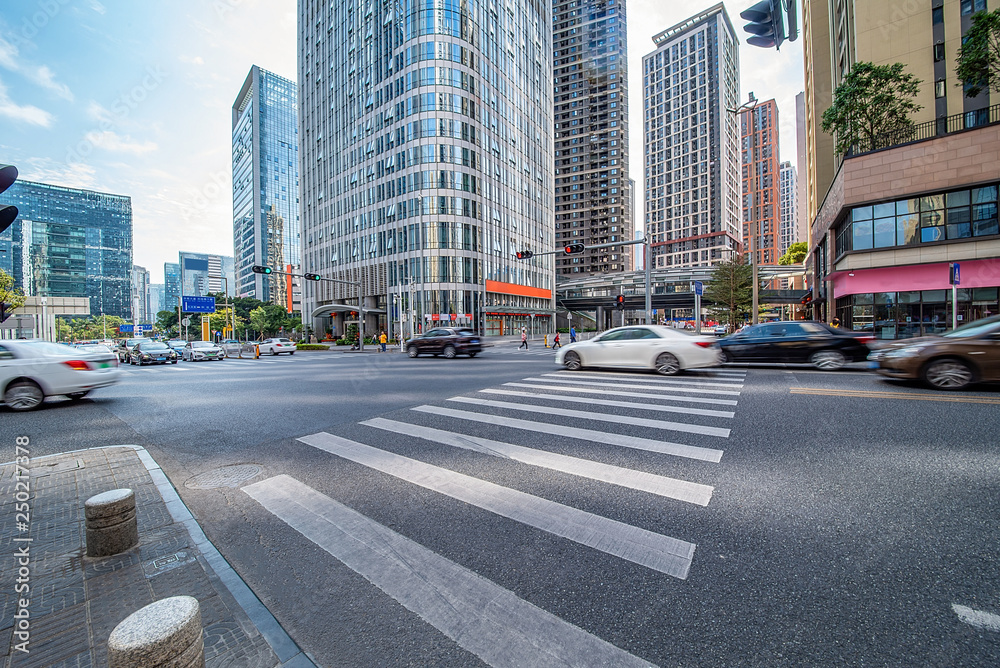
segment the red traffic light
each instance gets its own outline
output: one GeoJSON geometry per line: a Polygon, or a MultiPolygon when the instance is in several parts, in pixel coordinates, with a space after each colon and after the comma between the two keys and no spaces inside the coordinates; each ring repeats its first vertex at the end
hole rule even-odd
{"type": "Polygon", "coordinates": [[[564,249],[565,255],[582,253],[585,249],[585,244],[581,243],[573,243],[565,245],[564,249]]]}
{"type": "Polygon", "coordinates": [[[624,308],[625,303],[625,299],[624,295],[619,294],[616,298],[616,306],[619,308],[624,308]]]}
{"type": "Polygon", "coordinates": [[[529,250],[524,250],[516,253],[516,258],[520,260],[524,260],[529,259],[533,257],[533,252],[529,250]]]}

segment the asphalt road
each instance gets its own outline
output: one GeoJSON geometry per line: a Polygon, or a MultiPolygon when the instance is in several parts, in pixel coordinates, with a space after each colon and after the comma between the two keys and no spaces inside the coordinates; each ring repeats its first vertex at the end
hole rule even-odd
{"type": "Polygon", "coordinates": [[[15,436],[30,435],[33,456],[125,442],[144,446],[157,459],[216,546],[304,649],[326,666],[636,665],[683,666],[1000,666],[1000,392],[995,387],[950,394],[886,382],[859,368],[830,373],[780,366],[733,366],[666,379],[646,374],[560,371],[544,348],[518,352],[511,346],[491,349],[476,359],[409,359],[399,354],[301,353],[288,357],[127,368],[123,382],[78,403],[51,401],[33,414],[0,413],[0,460],[13,459],[15,436]],[[236,482],[234,465],[257,465],[261,471],[249,480],[236,482]],[[230,487],[197,488],[200,473],[230,487]]]}

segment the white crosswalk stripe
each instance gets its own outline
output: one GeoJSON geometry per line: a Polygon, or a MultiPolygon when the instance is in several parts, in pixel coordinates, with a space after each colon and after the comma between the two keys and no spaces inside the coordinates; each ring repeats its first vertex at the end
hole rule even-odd
{"type": "Polygon", "coordinates": [[[365,425],[456,447],[505,458],[578,476],[610,483],[704,506],[708,505],[713,490],[711,486],[685,481],[587,460],[459,433],[382,418],[376,418],[360,423],[365,425]]]}
{"type": "Polygon", "coordinates": [[[496,667],[551,666],[605,666],[638,667],[650,664],[533,605],[471,571],[360,514],[288,476],[281,475],[244,487],[244,491],[269,511],[488,665],[496,667]]]}
{"type": "Polygon", "coordinates": [[[580,373],[564,372],[544,374],[545,378],[552,377],[565,378],[569,377],[587,380],[604,380],[622,378],[627,378],[630,382],[653,386],[671,387],[681,386],[721,388],[732,390],[742,389],[742,384],[731,382],[723,383],[700,380],[693,380],[678,378],[660,378],[656,379],[644,378],[635,374],[597,374],[593,375],[580,373]]]}
{"type": "Polygon", "coordinates": [[[632,397],[639,398],[648,398],[689,403],[736,406],[738,401],[727,399],[720,399],[649,393],[631,392],[620,390],[605,390],[588,387],[575,387],[567,385],[540,385],[532,383],[507,382],[504,386],[583,393],[632,397]]]}
{"type": "Polygon", "coordinates": [[[645,385],[637,383],[617,383],[613,382],[580,380],[557,374],[552,374],[557,377],[533,377],[521,379],[527,381],[536,381],[552,383],[563,383],[571,385],[627,389],[636,389],[649,390],[660,389],[666,391],[729,396],[740,396],[740,390],[707,389],[677,386],[669,387],[660,387],[645,385]]]}
{"type": "MultiPolygon", "coordinates": [[[[736,414],[732,411],[720,411],[708,409],[701,409],[684,406],[676,406],[656,405],[625,401],[603,399],[599,402],[601,406],[613,406],[660,412],[666,412],[727,418],[732,418],[736,414]]],[[[590,398],[578,397],[571,397],[557,395],[490,388],[479,391],[482,393],[497,394],[501,395],[544,399],[554,401],[580,403],[594,405],[594,400],[590,398]]]]}

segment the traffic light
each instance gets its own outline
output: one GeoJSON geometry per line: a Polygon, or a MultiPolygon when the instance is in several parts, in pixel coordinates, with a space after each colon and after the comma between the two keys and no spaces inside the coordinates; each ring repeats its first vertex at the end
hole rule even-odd
{"type": "Polygon", "coordinates": [[[529,250],[524,250],[516,253],[516,257],[520,260],[524,260],[529,259],[533,257],[533,252],[529,250]]]}
{"type": "MultiPolygon", "coordinates": [[[[9,165],[0,165],[0,194],[5,191],[16,181],[18,174],[16,167],[9,165]]],[[[14,221],[18,214],[18,210],[16,206],[10,205],[5,206],[0,206],[0,233],[3,233],[14,221]]]]}
{"type": "Polygon", "coordinates": [[[321,281],[321,276],[319,274],[311,273],[307,273],[302,276],[307,280],[317,281],[321,281]]]}
{"type": "Polygon", "coordinates": [[[747,40],[748,44],[764,48],[774,47],[778,49],[785,40],[793,41],[798,37],[797,22],[797,3],[792,0],[762,0],[740,13],[741,18],[749,22],[744,26],[744,30],[752,35],[747,40]],[[787,26],[785,19],[785,11],[782,6],[787,4],[787,26]]]}
{"type": "Polygon", "coordinates": [[[251,270],[255,273],[264,274],[272,274],[272,267],[253,265],[251,270]]]}
{"type": "Polygon", "coordinates": [[[625,305],[625,296],[620,294],[616,298],[616,305],[618,309],[624,309],[625,305]]]}
{"type": "Polygon", "coordinates": [[[564,249],[564,253],[568,255],[573,254],[577,254],[582,253],[585,249],[585,244],[581,243],[571,243],[565,245],[564,249]]]}

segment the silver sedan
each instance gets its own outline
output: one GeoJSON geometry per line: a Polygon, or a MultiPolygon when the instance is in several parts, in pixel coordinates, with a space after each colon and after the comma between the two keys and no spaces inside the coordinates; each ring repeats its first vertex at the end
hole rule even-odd
{"type": "Polygon", "coordinates": [[[226,357],[225,353],[221,347],[209,341],[191,341],[186,344],[182,351],[182,360],[188,361],[222,360],[226,357]]]}
{"type": "Polygon", "coordinates": [[[74,400],[83,399],[91,390],[117,383],[121,376],[118,357],[110,351],[92,352],[73,348],[69,346],[38,340],[1,340],[0,345],[0,394],[8,408],[17,411],[26,411],[39,407],[47,396],[64,395],[74,400]]]}
{"type": "Polygon", "coordinates": [[[704,336],[656,325],[643,325],[616,328],[608,331],[593,339],[569,344],[558,349],[555,361],[570,370],[592,367],[651,369],[662,375],[675,375],[686,369],[718,366],[721,362],[720,348],[714,336],[704,336]]]}

